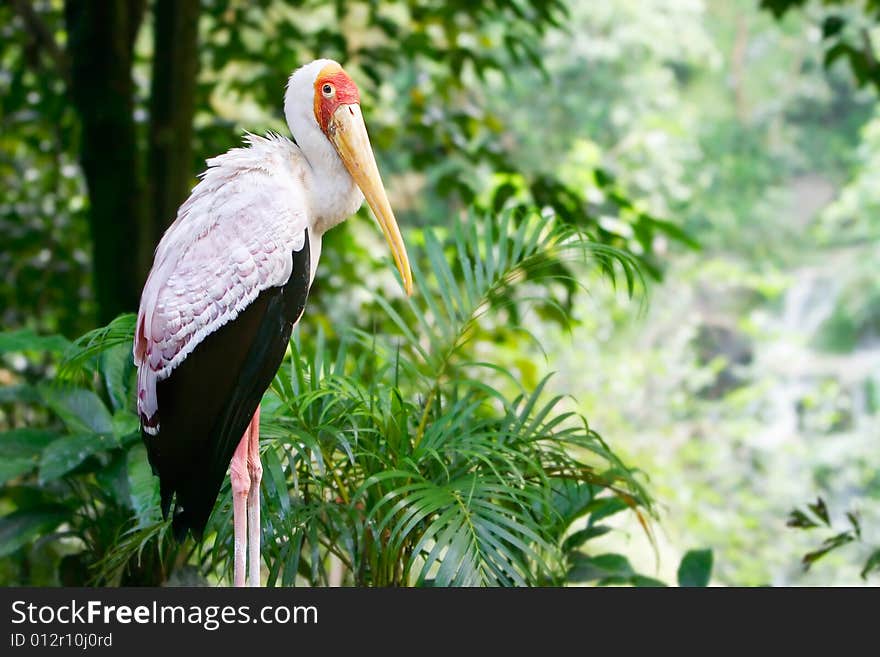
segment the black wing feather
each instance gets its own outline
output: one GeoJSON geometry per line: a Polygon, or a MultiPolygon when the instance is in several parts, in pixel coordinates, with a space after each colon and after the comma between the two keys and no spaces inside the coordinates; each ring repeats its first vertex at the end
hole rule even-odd
{"type": "Polygon", "coordinates": [[[306,233],[303,250],[292,253],[293,265],[291,276],[283,286],[266,289],[234,319],[205,338],[169,376],[157,384],[159,431],[155,436],[141,432],[154,474],[159,475],[163,516],[167,517],[174,500],[173,532],[181,541],[189,530],[200,540],[214,506],[233,454],[283,358],[293,327],[304,310],[310,282],[310,260],[309,239],[306,233]]]}

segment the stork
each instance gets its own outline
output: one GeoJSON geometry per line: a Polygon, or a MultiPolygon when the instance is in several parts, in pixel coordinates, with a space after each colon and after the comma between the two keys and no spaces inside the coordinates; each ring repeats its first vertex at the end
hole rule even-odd
{"type": "Polygon", "coordinates": [[[260,483],[262,475],[259,450],[260,401],[282,361],[292,330],[302,315],[320,256],[323,234],[358,210],[365,197],[384,233],[407,294],[412,293],[412,278],[407,253],[380,177],[361,112],[358,87],[336,61],[321,59],[300,67],[290,76],[284,99],[285,118],[295,141],[273,134],[262,137],[246,134],[246,146],[207,160],[208,167],[160,241],[141,297],[133,349],[137,373],[137,404],[143,438],[154,474],[159,477],[163,517],[172,512],[173,533],[181,541],[189,531],[200,541],[228,468],[234,502],[234,586],[245,586],[246,560],[249,586],[260,585],[260,483]]]}

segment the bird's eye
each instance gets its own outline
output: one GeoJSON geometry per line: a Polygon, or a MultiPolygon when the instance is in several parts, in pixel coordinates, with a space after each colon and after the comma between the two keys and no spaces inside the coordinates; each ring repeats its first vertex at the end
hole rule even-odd
{"type": "Polygon", "coordinates": [[[332,97],[334,93],[334,89],[333,85],[329,84],[324,84],[322,88],[322,94],[328,98],[332,97]]]}

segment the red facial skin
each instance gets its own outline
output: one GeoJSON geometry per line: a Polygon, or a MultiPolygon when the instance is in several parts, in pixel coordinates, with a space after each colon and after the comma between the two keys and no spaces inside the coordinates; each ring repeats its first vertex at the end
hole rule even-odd
{"type": "Polygon", "coordinates": [[[323,132],[327,133],[329,122],[333,114],[340,105],[359,104],[360,100],[358,88],[342,68],[334,64],[328,64],[317,76],[314,86],[314,111],[316,119],[323,132]],[[333,88],[330,97],[324,95],[324,85],[329,85],[333,88]]]}

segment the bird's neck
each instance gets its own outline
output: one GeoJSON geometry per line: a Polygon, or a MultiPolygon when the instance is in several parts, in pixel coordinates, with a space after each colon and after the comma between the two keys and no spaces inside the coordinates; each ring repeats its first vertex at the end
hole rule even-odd
{"type": "Polygon", "coordinates": [[[315,234],[320,235],[343,221],[356,212],[363,202],[363,195],[348,172],[330,141],[317,127],[291,125],[295,140],[307,162],[307,192],[310,196],[310,206],[312,211],[311,228],[315,234]]]}

